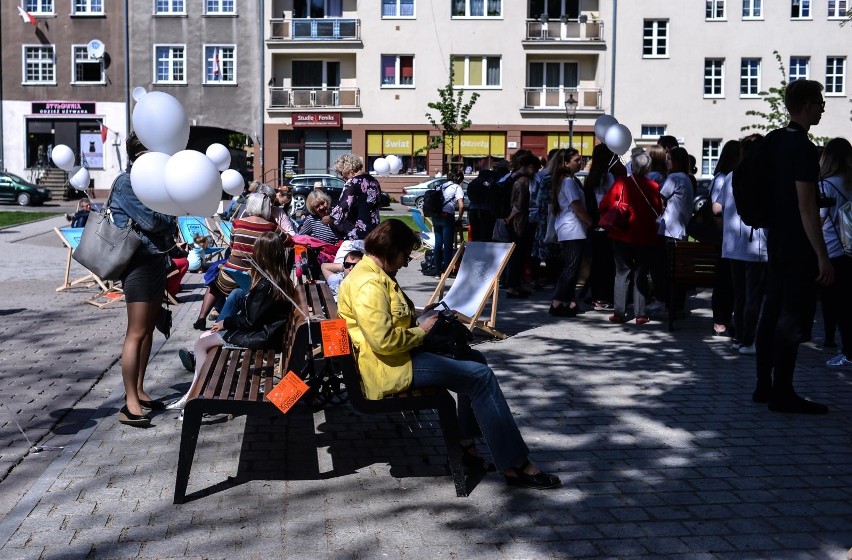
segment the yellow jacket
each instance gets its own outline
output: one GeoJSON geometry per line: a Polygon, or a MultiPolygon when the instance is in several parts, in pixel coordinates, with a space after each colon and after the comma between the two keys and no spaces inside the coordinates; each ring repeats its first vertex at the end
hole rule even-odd
{"type": "Polygon", "coordinates": [[[403,292],[396,281],[390,277],[369,257],[364,257],[350,272],[340,285],[338,307],[339,316],[345,319],[356,351],[356,358],[362,379],[362,386],[366,398],[375,400],[409,389],[412,379],[412,368],[410,350],[421,345],[426,333],[422,328],[415,326],[413,305],[403,292]]]}

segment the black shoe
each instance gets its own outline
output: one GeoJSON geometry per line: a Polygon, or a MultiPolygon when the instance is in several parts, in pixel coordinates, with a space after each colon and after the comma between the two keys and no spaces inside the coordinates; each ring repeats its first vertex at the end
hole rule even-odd
{"type": "Polygon", "coordinates": [[[193,373],[195,372],[196,360],[194,352],[192,352],[184,348],[181,348],[178,353],[181,362],[183,366],[188,372],[193,373]]]}
{"type": "Polygon", "coordinates": [[[196,330],[206,331],[207,329],[206,323],[206,319],[204,318],[199,318],[194,322],[193,327],[196,330]]]}
{"type": "Polygon", "coordinates": [[[522,466],[514,468],[515,476],[504,475],[507,485],[512,486],[517,486],[535,489],[550,489],[555,488],[561,485],[561,481],[558,476],[542,472],[534,475],[525,474],[524,469],[530,464],[527,459],[522,466]]]}
{"type": "Polygon", "coordinates": [[[768,406],[769,410],[775,412],[801,414],[824,414],[828,413],[828,406],[808,400],[794,394],[784,398],[770,398],[768,406]]]}
{"type": "Polygon", "coordinates": [[[140,399],[139,401],[141,406],[150,410],[155,411],[163,411],[166,409],[166,405],[161,401],[157,400],[153,400],[149,401],[140,399]]]}
{"type": "Polygon", "coordinates": [[[575,317],[578,313],[578,307],[560,306],[555,307],[551,305],[548,311],[549,315],[560,317],[575,317]]]}
{"type": "Polygon", "coordinates": [[[150,426],[150,419],[144,415],[136,415],[131,413],[125,404],[120,410],[118,416],[119,422],[123,424],[135,427],[146,427],[150,426]]]}
{"type": "Polygon", "coordinates": [[[770,400],[771,393],[772,389],[771,386],[764,386],[758,385],[754,391],[752,397],[752,401],[756,403],[767,404],[770,400]]]}
{"type": "Polygon", "coordinates": [[[496,472],[496,466],[477,454],[476,448],[474,443],[462,446],[463,453],[462,456],[462,462],[465,467],[472,470],[484,472],[496,472]]]}

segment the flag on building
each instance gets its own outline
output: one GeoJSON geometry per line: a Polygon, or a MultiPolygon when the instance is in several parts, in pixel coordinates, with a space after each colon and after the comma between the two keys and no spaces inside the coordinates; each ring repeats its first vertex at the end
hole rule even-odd
{"type": "Polygon", "coordinates": [[[21,6],[17,6],[20,16],[25,23],[29,23],[34,26],[37,26],[37,22],[36,18],[21,7],[21,6]]]}
{"type": "Polygon", "coordinates": [[[110,131],[102,122],[100,125],[100,133],[102,141],[102,142],[106,142],[107,136],[110,131]]]}
{"type": "Polygon", "coordinates": [[[213,73],[214,80],[220,80],[220,66],[219,53],[219,49],[214,49],[213,73]]]}

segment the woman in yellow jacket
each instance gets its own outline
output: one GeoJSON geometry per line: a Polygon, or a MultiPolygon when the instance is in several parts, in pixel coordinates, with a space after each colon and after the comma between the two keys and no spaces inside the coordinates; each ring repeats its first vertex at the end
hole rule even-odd
{"type": "Polygon", "coordinates": [[[414,306],[395,280],[396,273],[411,260],[410,252],[420,247],[420,240],[409,227],[399,220],[392,219],[384,222],[365,238],[366,256],[354,268],[340,286],[338,312],[346,321],[355,349],[365,395],[372,400],[413,388],[444,387],[458,394],[459,418],[465,452],[465,463],[470,467],[493,471],[476,450],[472,439],[482,433],[498,467],[503,470],[508,485],[540,489],[555,488],[561,484],[557,476],[542,472],[528,460],[529,451],[520,433],[497,380],[481,353],[472,350],[472,360],[459,360],[419,349],[438,316],[425,317],[417,325],[414,314],[414,306]]]}

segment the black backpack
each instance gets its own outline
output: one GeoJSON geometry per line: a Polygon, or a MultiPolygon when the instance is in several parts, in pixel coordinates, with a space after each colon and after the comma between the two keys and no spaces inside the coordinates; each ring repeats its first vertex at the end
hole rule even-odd
{"type": "Polygon", "coordinates": [[[784,130],[780,129],[771,132],[761,139],[755,140],[733,172],[732,179],[732,190],[737,212],[745,224],[754,228],[764,228],[770,225],[774,210],[773,198],[771,190],[773,182],[773,147],[775,138],[784,130]]]}
{"type": "Polygon", "coordinates": [[[425,217],[432,217],[439,216],[443,212],[443,208],[445,204],[444,189],[448,182],[445,182],[440,185],[433,188],[428,189],[424,195],[422,212],[425,217]]]}
{"type": "Polygon", "coordinates": [[[486,203],[489,195],[491,186],[497,177],[497,173],[491,170],[482,170],[480,174],[469,183],[466,192],[468,198],[472,204],[486,203]]]}
{"type": "Polygon", "coordinates": [[[508,217],[511,212],[511,207],[512,187],[517,178],[521,176],[520,174],[510,173],[495,181],[492,185],[488,200],[490,213],[497,219],[503,219],[508,217]]]}

